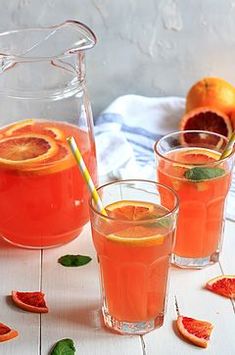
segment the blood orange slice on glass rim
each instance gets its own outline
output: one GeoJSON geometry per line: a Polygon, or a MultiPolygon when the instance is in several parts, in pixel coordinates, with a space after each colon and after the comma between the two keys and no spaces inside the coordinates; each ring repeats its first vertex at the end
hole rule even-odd
{"type": "Polygon", "coordinates": [[[15,304],[20,308],[26,311],[27,311],[35,313],[46,313],[48,312],[48,308],[47,306],[44,298],[45,294],[41,292],[26,292],[12,291],[12,299],[15,304]]]}
{"type": "Polygon", "coordinates": [[[209,280],[206,284],[206,288],[211,291],[220,295],[230,298],[235,299],[235,275],[222,275],[209,280]]]}
{"type": "Polygon", "coordinates": [[[195,319],[188,317],[182,316],[178,316],[177,321],[177,327],[181,335],[186,339],[192,343],[200,347],[206,348],[208,345],[210,338],[211,333],[213,329],[213,325],[211,323],[204,321],[195,319]]]}
{"type": "Polygon", "coordinates": [[[0,342],[3,342],[14,338],[18,336],[18,332],[16,330],[12,329],[6,325],[2,323],[0,323],[0,342]]]}
{"type": "Polygon", "coordinates": [[[146,218],[150,216],[154,209],[154,205],[150,203],[139,201],[129,201],[124,200],[113,203],[106,207],[108,214],[111,217],[117,218],[125,220],[140,220],[146,218]]]}
{"type": "Polygon", "coordinates": [[[155,228],[152,226],[141,225],[141,221],[151,220],[151,219],[163,216],[168,211],[163,211],[163,209],[156,209],[157,206],[152,203],[141,201],[135,201],[121,200],[123,201],[118,201],[107,206],[106,205],[106,210],[111,218],[122,220],[124,228],[106,236],[109,240],[131,246],[143,246],[160,245],[164,242],[165,236],[160,233],[160,228],[156,226],[155,228]],[[140,222],[139,225],[129,225],[128,222],[132,222],[130,221],[140,222]],[[127,221],[127,224],[124,222],[127,221]]]}

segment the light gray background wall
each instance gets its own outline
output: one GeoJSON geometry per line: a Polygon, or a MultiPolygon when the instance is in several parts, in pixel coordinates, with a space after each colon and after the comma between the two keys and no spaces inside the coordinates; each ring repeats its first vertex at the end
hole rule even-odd
{"type": "Polygon", "coordinates": [[[221,76],[235,85],[235,0],[7,0],[0,0],[0,30],[10,29],[23,26],[48,25],[62,22],[67,19],[77,19],[89,25],[95,32],[98,38],[98,45],[87,54],[87,74],[89,91],[95,115],[116,97],[123,94],[134,93],[149,96],[185,95],[192,83],[206,75],[212,75],[221,76]]]}

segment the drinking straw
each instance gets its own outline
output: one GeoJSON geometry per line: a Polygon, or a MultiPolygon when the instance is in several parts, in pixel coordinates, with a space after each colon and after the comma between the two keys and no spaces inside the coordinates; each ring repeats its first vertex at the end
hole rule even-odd
{"type": "Polygon", "coordinates": [[[86,183],[89,189],[92,196],[93,201],[94,201],[99,212],[107,216],[107,213],[104,207],[97,191],[91,177],[89,172],[82,157],[81,153],[76,143],[75,139],[71,136],[72,137],[67,137],[66,139],[75,158],[86,183]]]}
{"type": "Polygon", "coordinates": [[[219,160],[223,159],[227,157],[232,153],[234,144],[235,142],[235,131],[234,131],[231,136],[226,146],[219,159],[219,160]]]}

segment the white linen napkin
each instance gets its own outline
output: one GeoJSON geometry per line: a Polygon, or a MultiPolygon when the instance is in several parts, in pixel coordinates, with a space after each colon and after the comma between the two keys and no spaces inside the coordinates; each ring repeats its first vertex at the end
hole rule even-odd
{"type": "MultiPolygon", "coordinates": [[[[165,134],[175,131],[179,129],[179,121],[185,109],[185,99],[178,97],[146,97],[135,95],[126,95],[118,98],[109,105],[95,120],[95,135],[100,183],[119,179],[134,178],[155,179],[155,161],[153,149],[155,141],[165,134]]],[[[227,217],[235,220],[235,172],[233,176],[234,191],[229,194],[227,205],[227,217]]]]}

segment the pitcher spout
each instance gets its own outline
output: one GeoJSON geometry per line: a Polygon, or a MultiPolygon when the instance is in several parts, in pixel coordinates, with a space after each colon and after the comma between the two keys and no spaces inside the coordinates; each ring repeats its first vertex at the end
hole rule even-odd
{"type": "Polygon", "coordinates": [[[92,30],[89,27],[82,23],[74,20],[68,20],[60,24],[48,27],[34,28],[28,28],[4,32],[0,34],[0,58],[7,58],[12,60],[14,59],[18,61],[34,61],[46,59],[52,59],[59,58],[92,48],[96,43],[96,37],[92,30]]]}

